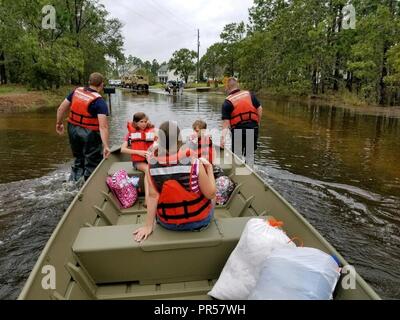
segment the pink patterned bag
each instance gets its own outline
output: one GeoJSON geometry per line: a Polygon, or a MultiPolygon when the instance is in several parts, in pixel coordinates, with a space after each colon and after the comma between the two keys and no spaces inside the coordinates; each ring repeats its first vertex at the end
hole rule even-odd
{"type": "Polygon", "coordinates": [[[108,177],[106,182],[108,186],[112,192],[118,200],[120,204],[123,209],[131,208],[136,202],[138,198],[138,194],[137,190],[134,186],[132,180],[128,176],[127,172],[125,170],[121,170],[117,172],[111,177],[108,177]]]}

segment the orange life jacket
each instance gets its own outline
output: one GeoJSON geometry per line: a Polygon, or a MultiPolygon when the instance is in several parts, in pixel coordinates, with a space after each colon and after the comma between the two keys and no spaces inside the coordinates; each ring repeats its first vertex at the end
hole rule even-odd
{"type": "Polygon", "coordinates": [[[191,182],[192,172],[194,167],[191,163],[190,158],[185,157],[186,152],[182,152],[180,156],[176,155],[167,157],[155,157],[155,164],[151,160],[150,169],[150,176],[154,186],[160,193],[157,210],[157,214],[161,222],[168,224],[173,224],[178,225],[196,222],[200,222],[206,219],[209,215],[212,208],[211,200],[207,199],[203,194],[192,192],[191,187],[191,182]]]}
{"type": "Polygon", "coordinates": [[[68,122],[74,125],[82,127],[94,131],[100,131],[98,118],[93,116],[89,112],[89,106],[98,99],[103,98],[100,94],[96,92],[92,92],[82,87],[76,89],[73,96],[70,110],[70,114],[68,122]]]}
{"type": "MultiPolygon", "coordinates": [[[[128,141],[132,150],[141,151],[146,151],[154,144],[155,138],[155,132],[154,128],[149,128],[145,130],[139,130],[134,127],[133,123],[129,122],[127,128],[128,126],[129,136],[128,141]]],[[[133,162],[146,162],[146,158],[138,155],[132,155],[131,157],[133,162]]]]}
{"type": "Polygon", "coordinates": [[[193,156],[197,157],[198,158],[202,158],[200,157],[207,159],[212,165],[213,163],[214,158],[213,149],[213,144],[212,140],[210,136],[206,136],[198,137],[197,136],[190,138],[189,147],[191,151],[195,153],[193,156]]]}
{"type": "Polygon", "coordinates": [[[233,106],[233,111],[231,115],[231,119],[230,122],[231,128],[235,128],[237,126],[242,123],[249,122],[253,121],[259,123],[260,120],[257,109],[253,105],[252,100],[250,92],[246,91],[240,91],[233,94],[226,99],[231,102],[233,106]]]}

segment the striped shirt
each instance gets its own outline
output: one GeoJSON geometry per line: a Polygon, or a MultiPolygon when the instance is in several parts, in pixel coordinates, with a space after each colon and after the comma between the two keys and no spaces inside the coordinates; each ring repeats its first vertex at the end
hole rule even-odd
{"type": "Polygon", "coordinates": [[[194,164],[193,164],[191,180],[191,191],[195,193],[201,193],[199,183],[200,162],[197,158],[194,164]]]}

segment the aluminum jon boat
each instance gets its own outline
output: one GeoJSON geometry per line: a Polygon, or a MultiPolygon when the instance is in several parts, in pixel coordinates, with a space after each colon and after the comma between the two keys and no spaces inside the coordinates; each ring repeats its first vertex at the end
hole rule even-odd
{"type": "MultiPolygon", "coordinates": [[[[209,228],[201,232],[174,232],[166,230],[157,225],[151,237],[141,245],[135,242],[132,233],[145,221],[146,211],[143,205],[143,196],[133,208],[121,210],[116,200],[106,185],[106,178],[120,169],[126,169],[129,175],[143,176],[138,172],[133,170],[129,156],[121,154],[119,149],[114,149],[109,159],[103,161],[75,198],[58,225],[41,254],[28,279],[19,297],[20,300],[125,300],[176,299],[193,300],[212,299],[206,294],[212,289],[232,251],[236,246],[249,219],[256,217],[272,217],[284,222],[284,231],[291,237],[297,237],[303,240],[304,246],[317,248],[338,258],[343,266],[349,265],[340,254],[281,196],[246,165],[228,150],[222,151],[220,157],[222,169],[237,185],[227,205],[216,207],[215,217],[209,228]]],[[[347,275],[342,275],[333,299],[348,300],[381,299],[374,291],[356,272],[354,279],[355,286],[349,289],[341,284],[347,275]]]]}

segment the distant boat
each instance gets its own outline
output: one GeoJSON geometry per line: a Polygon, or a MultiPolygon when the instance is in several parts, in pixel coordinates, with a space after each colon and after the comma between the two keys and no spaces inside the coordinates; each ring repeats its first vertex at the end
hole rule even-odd
{"type": "MultiPolygon", "coordinates": [[[[133,170],[129,156],[121,154],[119,149],[115,149],[109,159],[103,161],[76,197],[68,209],[42,252],[19,297],[20,300],[41,299],[89,299],[93,300],[124,299],[211,299],[207,294],[213,287],[231,253],[237,244],[247,222],[254,217],[266,218],[272,216],[284,222],[284,229],[290,237],[297,237],[303,240],[305,246],[317,248],[337,258],[343,267],[349,265],[334,248],[286,201],[276,191],[229,151],[224,151],[221,159],[234,159],[234,163],[221,165],[222,169],[236,182],[237,186],[227,204],[216,208],[215,219],[207,230],[200,232],[172,232],[157,226],[154,232],[148,240],[141,244],[135,243],[132,233],[145,221],[146,211],[143,205],[143,197],[132,209],[120,210],[116,200],[105,185],[106,178],[120,169],[126,169],[130,175],[143,175],[133,170]],[[50,277],[53,270],[55,272],[56,288],[51,288],[51,281],[43,287],[42,282],[48,283],[45,277],[50,277]],[[238,170],[242,170],[241,175],[237,174],[238,170]]],[[[355,290],[346,290],[339,284],[334,295],[334,299],[379,299],[379,295],[357,274],[355,290]]]]}
{"type": "Polygon", "coordinates": [[[207,92],[211,91],[211,88],[209,87],[200,87],[196,88],[196,91],[199,92],[207,92]]]}

